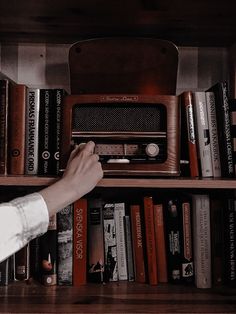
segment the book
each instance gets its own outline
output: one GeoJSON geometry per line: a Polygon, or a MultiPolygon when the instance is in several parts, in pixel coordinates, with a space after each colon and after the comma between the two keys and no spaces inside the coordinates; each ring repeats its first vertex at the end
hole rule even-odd
{"type": "Polygon", "coordinates": [[[211,152],[212,161],[213,177],[221,177],[221,169],[220,154],[218,136],[218,128],[217,124],[216,111],[215,96],[213,92],[207,91],[206,92],[206,99],[207,111],[209,127],[210,140],[211,152]]]}
{"type": "Polygon", "coordinates": [[[197,137],[197,143],[200,161],[201,169],[201,173],[202,177],[213,177],[212,157],[210,141],[210,137],[208,117],[207,113],[206,100],[205,92],[193,92],[194,100],[194,118],[196,123],[197,137]]]}
{"type": "Polygon", "coordinates": [[[122,203],[115,203],[114,206],[114,212],[115,224],[116,232],[117,238],[116,236],[117,244],[117,257],[118,275],[118,279],[121,280],[127,280],[128,278],[127,263],[126,249],[125,236],[124,225],[123,221],[125,214],[125,203],[121,202],[122,203]]]}
{"type": "Polygon", "coordinates": [[[233,150],[231,137],[230,124],[229,99],[228,94],[228,85],[226,81],[222,82],[219,82],[207,90],[214,93],[215,99],[216,116],[217,120],[218,132],[218,138],[220,150],[221,172],[223,177],[233,177],[234,175],[233,154],[233,150]]]}
{"type": "Polygon", "coordinates": [[[103,204],[101,198],[92,198],[88,200],[88,270],[88,282],[94,282],[99,283],[104,281],[104,245],[103,222],[103,204]]]}
{"type": "Polygon", "coordinates": [[[199,164],[198,157],[196,127],[194,120],[193,105],[193,93],[190,91],[186,91],[181,94],[181,153],[181,158],[182,162],[181,165],[182,171],[182,175],[194,177],[199,177],[199,164]],[[188,166],[188,170],[184,170],[183,168],[187,168],[188,166]],[[186,145],[188,145],[188,150],[186,149],[186,145]]]}
{"type": "Polygon", "coordinates": [[[144,238],[143,223],[142,218],[141,209],[139,204],[131,204],[130,207],[131,223],[132,241],[133,251],[134,261],[135,277],[135,281],[141,283],[145,283],[146,281],[145,257],[144,254],[144,238]]]}
{"type": "Polygon", "coordinates": [[[118,281],[118,275],[117,254],[117,247],[116,232],[115,219],[114,214],[115,216],[114,209],[115,205],[112,203],[105,203],[103,209],[103,219],[104,235],[104,239],[105,261],[105,281],[118,281]]]}
{"type": "Polygon", "coordinates": [[[210,199],[208,194],[192,194],[193,226],[193,239],[194,261],[195,284],[197,288],[212,288],[212,278],[211,255],[211,236],[210,213],[210,199]]]}
{"type": "Polygon", "coordinates": [[[39,103],[40,92],[39,88],[27,88],[26,105],[26,119],[25,124],[26,122],[25,137],[25,175],[37,175],[38,171],[38,147],[39,115],[39,111],[40,101],[39,103]]]}
{"type": "Polygon", "coordinates": [[[69,205],[57,213],[57,285],[72,285],[73,261],[73,206],[69,205]]]}
{"type": "Polygon", "coordinates": [[[225,225],[224,223],[225,231],[225,283],[231,286],[236,286],[236,201],[235,199],[230,197],[227,203],[227,207],[225,211],[225,225]]]}
{"type": "Polygon", "coordinates": [[[153,201],[152,197],[148,196],[145,196],[143,200],[144,211],[145,231],[146,246],[147,262],[147,266],[148,280],[149,284],[153,285],[157,285],[158,281],[157,273],[157,269],[158,265],[157,266],[156,246],[156,242],[154,224],[154,218],[153,201]]]}
{"type": "Polygon", "coordinates": [[[30,271],[30,258],[29,253],[30,255],[29,242],[28,244],[15,253],[15,262],[14,279],[20,281],[27,280],[29,279],[30,271]]]}
{"type": "Polygon", "coordinates": [[[8,171],[7,167],[8,159],[7,157],[8,153],[8,120],[9,100],[9,84],[10,84],[8,79],[0,79],[0,122],[1,120],[0,127],[0,174],[6,175],[8,171]]]}
{"type": "Polygon", "coordinates": [[[30,258],[30,278],[32,278],[38,281],[40,281],[40,236],[38,236],[30,241],[29,244],[30,247],[29,248],[30,254],[29,252],[30,258]]]}
{"type": "Polygon", "coordinates": [[[133,252],[132,243],[131,226],[130,217],[129,215],[125,215],[124,218],[124,224],[125,238],[126,248],[127,264],[128,280],[130,281],[134,281],[135,278],[134,267],[133,252]]]}
{"type": "Polygon", "coordinates": [[[81,198],[74,202],[73,207],[73,215],[74,219],[73,220],[73,286],[78,286],[83,285],[87,283],[87,246],[88,224],[87,217],[88,207],[88,203],[86,198],[81,198]]]}
{"type": "Polygon", "coordinates": [[[157,264],[158,262],[157,273],[158,280],[160,283],[164,283],[168,282],[167,263],[166,247],[165,230],[165,226],[163,208],[163,204],[155,204],[155,202],[153,206],[154,214],[154,220],[155,234],[156,248],[157,264]]]}
{"type": "Polygon", "coordinates": [[[10,282],[9,277],[9,267],[10,259],[8,258],[4,260],[5,261],[0,262],[0,286],[7,286],[9,283],[10,282]]]}
{"type": "Polygon", "coordinates": [[[52,175],[53,153],[51,149],[51,145],[56,138],[52,139],[52,127],[53,129],[52,120],[53,116],[52,113],[52,109],[54,105],[53,100],[53,89],[40,89],[39,94],[40,109],[39,110],[38,143],[38,175],[43,175],[47,176],[52,175]]]}
{"type": "Polygon", "coordinates": [[[12,175],[24,175],[25,167],[25,131],[26,123],[25,125],[26,109],[26,93],[27,87],[23,84],[10,84],[9,95],[9,118],[8,139],[8,173],[12,175]]]}
{"type": "Polygon", "coordinates": [[[56,285],[57,283],[57,216],[56,214],[52,216],[51,216],[49,220],[49,224],[47,232],[40,237],[40,271],[41,281],[43,285],[48,286],[56,285]]]}
{"type": "Polygon", "coordinates": [[[233,153],[232,151],[233,157],[233,162],[234,170],[234,174],[236,174],[236,99],[229,99],[229,103],[230,117],[230,125],[231,135],[232,143],[232,147],[233,153]]]}

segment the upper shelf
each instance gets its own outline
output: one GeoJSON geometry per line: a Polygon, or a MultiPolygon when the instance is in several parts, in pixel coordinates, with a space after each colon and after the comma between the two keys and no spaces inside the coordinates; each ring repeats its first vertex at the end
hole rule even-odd
{"type": "MultiPolygon", "coordinates": [[[[209,179],[203,178],[199,179],[189,178],[140,178],[105,178],[100,181],[97,187],[123,187],[146,188],[169,188],[204,189],[236,189],[236,179],[209,179]]],[[[21,176],[0,176],[0,186],[46,186],[51,184],[57,180],[57,178],[47,177],[21,176]]]]}
{"type": "Polygon", "coordinates": [[[109,36],[142,36],[160,38],[172,41],[178,45],[211,46],[231,46],[236,40],[236,20],[235,16],[236,8],[236,1],[229,1],[225,2],[218,0],[213,1],[199,0],[121,0],[79,0],[49,0],[51,1],[41,0],[34,1],[26,0],[19,1],[0,1],[0,42],[41,42],[64,43],[72,43],[81,39],[109,36]]]}

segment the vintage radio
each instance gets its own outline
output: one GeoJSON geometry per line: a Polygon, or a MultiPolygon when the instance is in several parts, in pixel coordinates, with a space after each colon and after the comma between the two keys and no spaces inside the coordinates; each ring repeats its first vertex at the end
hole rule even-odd
{"type": "Polygon", "coordinates": [[[60,165],[61,170],[65,169],[70,152],[74,145],[86,142],[92,139],[95,143],[95,151],[99,156],[101,161],[105,176],[140,176],[144,175],[157,176],[179,176],[179,122],[179,109],[177,96],[155,95],[148,95],[110,94],[94,95],[70,95],[65,97],[63,103],[62,138],[60,165]]]}

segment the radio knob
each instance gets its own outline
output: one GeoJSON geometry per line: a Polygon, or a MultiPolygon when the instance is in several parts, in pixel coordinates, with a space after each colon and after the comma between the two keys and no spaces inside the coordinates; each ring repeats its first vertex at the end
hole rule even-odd
{"type": "Polygon", "coordinates": [[[145,149],[146,154],[150,157],[156,157],[159,153],[159,149],[158,145],[154,143],[150,143],[149,145],[148,143],[145,149]]]}

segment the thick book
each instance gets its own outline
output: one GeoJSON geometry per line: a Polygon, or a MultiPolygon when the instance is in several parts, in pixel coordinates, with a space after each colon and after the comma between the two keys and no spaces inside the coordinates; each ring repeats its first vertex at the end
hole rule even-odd
{"type": "Polygon", "coordinates": [[[193,106],[193,93],[190,91],[186,91],[181,94],[181,158],[182,162],[181,163],[182,175],[186,176],[197,177],[199,176],[199,165],[197,145],[196,127],[194,119],[193,106]],[[189,147],[186,150],[186,144],[189,147]]]}
{"type": "Polygon", "coordinates": [[[30,275],[30,249],[29,242],[28,244],[15,253],[15,262],[14,279],[19,281],[28,280],[30,275]]]}
{"type": "Polygon", "coordinates": [[[141,283],[145,283],[146,281],[146,273],[144,255],[145,250],[144,239],[143,221],[142,219],[141,206],[138,204],[136,205],[132,204],[134,205],[130,205],[131,225],[132,237],[133,253],[134,259],[135,277],[135,281],[141,283]]]}
{"type": "Polygon", "coordinates": [[[104,273],[105,281],[118,281],[118,275],[117,254],[117,247],[116,232],[115,219],[114,214],[115,216],[114,209],[115,205],[112,203],[105,203],[103,209],[103,217],[104,235],[104,239],[105,261],[105,271],[104,273]]]}
{"type": "Polygon", "coordinates": [[[40,92],[39,88],[27,88],[26,107],[26,118],[25,141],[25,174],[30,175],[37,175],[38,171],[38,141],[39,119],[39,112],[40,102],[39,98],[40,96],[40,92]]]}
{"type": "Polygon", "coordinates": [[[38,281],[40,281],[40,236],[38,236],[30,241],[29,243],[30,247],[30,278],[32,278],[38,281]]]}
{"type": "Polygon", "coordinates": [[[193,92],[194,100],[194,118],[196,122],[197,137],[197,141],[199,156],[200,160],[201,172],[202,177],[213,177],[212,157],[210,141],[210,135],[208,118],[205,92],[193,92]]]}
{"type": "Polygon", "coordinates": [[[221,170],[220,153],[218,137],[218,128],[216,115],[216,111],[215,96],[213,92],[207,91],[206,92],[206,101],[208,118],[209,128],[210,139],[211,153],[212,160],[213,176],[216,177],[221,177],[221,170]]]}
{"type": "Polygon", "coordinates": [[[45,286],[49,286],[56,285],[57,283],[57,219],[56,214],[52,216],[51,215],[49,222],[49,224],[47,232],[40,237],[40,271],[41,281],[45,286]]]}
{"type": "Polygon", "coordinates": [[[223,82],[219,82],[213,86],[208,90],[213,92],[215,96],[215,104],[217,121],[218,131],[218,138],[220,150],[221,172],[223,177],[234,177],[233,152],[230,125],[230,115],[229,104],[228,89],[228,85],[225,81],[223,82]]]}
{"type": "Polygon", "coordinates": [[[73,263],[73,286],[78,286],[83,285],[87,283],[87,246],[88,224],[87,217],[88,207],[88,203],[86,198],[82,198],[75,201],[73,205],[73,263]]]}
{"type": "Polygon", "coordinates": [[[236,174],[236,99],[229,99],[229,103],[230,117],[230,125],[231,135],[232,143],[233,157],[234,175],[236,174]]]}
{"type": "Polygon", "coordinates": [[[157,264],[156,243],[154,221],[153,199],[151,196],[145,196],[143,202],[144,210],[145,232],[146,244],[147,264],[147,268],[148,280],[149,284],[153,285],[157,285],[158,281],[157,273],[157,269],[158,265],[157,264]]]}
{"type": "Polygon", "coordinates": [[[125,215],[124,218],[124,226],[125,236],[126,250],[127,262],[128,280],[130,281],[134,281],[135,277],[134,269],[134,265],[133,252],[132,243],[131,226],[130,217],[129,215],[125,215]]]}
{"type": "MultiPolygon", "coordinates": [[[[51,150],[52,136],[52,126],[53,128],[52,121],[53,116],[52,113],[52,109],[54,105],[53,100],[53,89],[40,89],[40,95],[39,100],[40,98],[39,120],[38,137],[39,137],[38,142],[38,175],[43,175],[47,176],[52,175],[53,154],[51,150]]],[[[55,137],[53,140],[55,141],[55,137]]]]}
{"type": "Polygon", "coordinates": [[[114,206],[114,211],[115,223],[117,238],[116,236],[117,244],[117,257],[118,275],[118,279],[121,280],[126,280],[128,279],[127,260],[126,249],[125,236],[124,225],[123,221],[125,214],[125,203],[121,202],[122,203],[115,203],[114,206]]]}
{"type": "Polygon", "coordinates": [[[167,263],[166,247],[165,230],[165,225],[163,209],[163,204],[154,204],[154,221],[155,233],[156,249],[157,261],[158,265],[157,270],[158,280],[160,283],[164,283],[168,282],[167,263]]]}
{"type": "Polygon", "coordinates": [[[9,283],[10,282],[9,277],[9,268],[10,258],[5,259],[4,261],[0,262],[0,286],[7,286],[9,283]]]}
{"type": "Polygon", "coordinates": [[[9,95],[9,116],[8,141],[8,173],[12,175],[24,175],[25,167],[25,130],[26,124],[25,126],[26,110],[26,93],[27,89],[26,85],[22,84],[10,84],[9,95]]]}
{"type": "Polygon", "coordinates": [[[224,219],[225,225],[224,223],[225,231],[225,280],[228,285],[232,286],[236,286],[236,200],[233,198],[229,198],[227,203],[227,207],[225,211],[225,221],[224,219]]]}
{"type": "Polygon", "coordinates": [[[57,285],[72,285],[73,261],[73,206],[69,205],[57,213],[57,285]]]}
{"type": "Polygon", "coordinates": [[[9,84],[10,84],[8,79],[0,79],[0,122],[1,120],[0,127],[0,174],[6,175],[8,171],[7,166],[8,160],[7,156],[8,150],[8,120],[9,100],[9,84]]]}
{"type": "Polygon", "coordinates": [[[88,201],[88,270],[88,282],[95,282],[100,283],[104,281],[104,245],[103,222],[103,201],[99,198],[90,198],[88,201]]]}
{"type": "Polygon", "coordinates": [[[193,242],[194,258],[195,280],[195,284],[197,288],[212,288],[212,276],[211,253],[211,235],[210,212],[210,200],[209,195],[205,194],[196,194],[192,195],[193,225],[193,242]]]}

